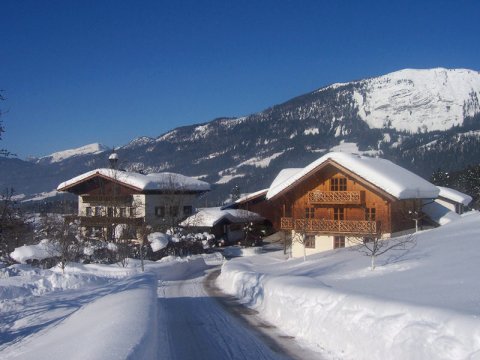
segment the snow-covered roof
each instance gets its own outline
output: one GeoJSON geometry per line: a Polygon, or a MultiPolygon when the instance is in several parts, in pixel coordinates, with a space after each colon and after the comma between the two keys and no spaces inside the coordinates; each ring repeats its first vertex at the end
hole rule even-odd
{"type": "Polygon", "coordinates": [[[263,221],[265,219],[256,213],[250,211],[239,209],[222,209],[219,207],[214,207],[212,208],[205,208],[201,209],[195,214],[186,219],[180,223],[180,226],[187,227],[212,227],[214,226],[224,219],[228,220],[232,223],[239,223],[263,221]]]}
{"type": "Polygon", "coordinates": [[[235,201],[236,204],[242,203],[264,195],[268,192],[268,187],[267,189],[263,189],[255,192],[244,195],[235,201]]]}
{"type": "Polygon", "coordinates": [[[434,201],[434,202],[425,205],[422,209],[424,213],[428,215],[431,220],[440,225],[444,225],[450,222],[460,219],[461,217],[460,215],[444,206],[434,201]]]}
{"type": "Polygon", "coordinates": [[[353,154],[337,152],[332,152],[323,156],[302,169],[286,169],[282,170],[272,184],[267,193],[267,199],[271,199],[313,172],[319,167],[329,161],[333,161],[364,179],[397,199],[426,198],[437,198],[439,191],[436,186],[417,175],[387,160],[379,158],[374,158],[353,154]]]}
{"type": "Polygon", "coordinates": [[[114,180],[142,191],[164,191],[168,190],[185,191],[206,191],[210,190],[210,185],[206,182],[189,177],[180,174],[167,172],[163,173],[154,173],[146,175],[138,173],[124,171],[104,168],[100,168],[85,173],[59,184],[57,188],[58,191],[66,191],[71,187],[86,180],[98,175],[114,180]]]}
{"type": "Polygon", "coordinates": [[[452,201],[458,203],[462,204],[466,206],[467,205],[472,201],[472,197],[459,191],[449,188],[445,187],[437,186],[440,192],[439,191],[439,196],[452,201]]]}

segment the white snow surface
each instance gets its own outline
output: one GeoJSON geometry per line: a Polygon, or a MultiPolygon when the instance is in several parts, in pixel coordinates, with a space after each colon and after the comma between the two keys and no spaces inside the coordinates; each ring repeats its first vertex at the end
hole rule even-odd
{"type": "Polygon", "coordinates": [[[466,206],[472,201],[472,197],[457,190],[445,187],[437,186],[440,192],[439,191],[439,196],[464,205],[466,206]]]}
{"type": "Polygon", "coordinates": [[[209,297],[203,285],[205,274],[211,267],[220,265],[224,258],[218,253],[184,258],[167,257],[157,262],[145,261],[145,273],[141,273],[138,260],[129,259],[127,268],[114,265],[87,265],[71,264],[63,275],[58,269],[45,270],[35,269],[27,265],[15,265],[0,270],[0,359],[79,360],[101,359],[106,360],[130,359],[141,360],[168,359],[250,359],[275,360],[286,359],[282,355],[271,350],[261,339],[234,316],[229,315],[216,299],[209,297]]]}
{"type": "Polygon", "coordinates": [[[268,191],[268,187],[267,189],[263,189],[252,193],[244,194],[234,202],[237,203],[237,204],[245,202],[255,198],[258,197],[265,195],[268,191]]]}
{"type": "Polygon", "coordinates": [[[47,156],[41,158],[38,160],[47,160],[53,163],[59,162],[75,156],[91,154],[98,154],[104,152],[108,148],[98,143],[92,143],[94,144],[89,144],[78,148],[70,149],[53,153],[47,156]]]}
{"type": "Polygon", "coordinates": [[[147,238],[150,243],[153,252],[156,252],[168,246],[169,240],[167,235],[163,233],[159,232],[155,232],[148,235],[147,238]]]}
{"type": "Polygon", "coordinates": [[[436,198],[439,192],[436,186],[417,175],[387,160],[340,152],[331,152],[318,159],[299,171],[294,171],[298,169],[287,169],[281,171],[270,187],[267,193],[267,199],[271,199],[298,181],[312,173],[318,167],[327,161],[332,160],[353,172],[372,184],[398,199],[423,198],[436,198]]]}
{"type": "Polygon", "coordinates": [[[57,190],[52,190],[48,192],[43,192],[32,195],[33,196],[26,199],[23,199],[22,202],[39,201],[41,201],[51,197],[55,197],[58,193],[57,190]]]}
{"type": "Polygon", "coordinates": [[[182,221],[179,225],[183,227],[213,227],[221,221],[225,219],[232,223],[242,223],[254,221],[255,222],[264,220],[265,219],[256,213],[247,210],[239,209],[223,209],[220,207],[214,207],[210,208],[202,208],[195,214],[182,221]]]}
{"type": "Polygon", "coordinates": [[[200,191],[206,191],[210,190],[210,185],[206,182],[186,176],[180,174],[167,172],[161,173],[154,173],[146,175],[138,173],[103,168],[99,168],[85,173],[59,184],[57,188],[58,191],[64,191],[71,186],[98,174],[116,181],[132,186],[141,190],[156,190],[163,191],[167,190],[200,191]]]}
{"type": "Polygon", "coordinates": [[[464,69],[451,69],[437,68],[435,69],[405,69],[378,77],[354,82],[362,87],[362,93],[355,91],[354,96],[360,117],[372,128],[381,128],[390,126],[398,130],[417,132],[419,128],[428,131],[448,129],[455,125],[462,124],[465,116],[472,116],[480,111],[480,72],[464,69]]]}
{"type": "Polygon", "coordinates": [[[258,311],[263,318],[314,350],[322,349],[334,359],[394,359],[478,359],[480,354],[480,283],[478,279],[480,264],[478,257],[480,250],[480,214],[475,212],[464,216],[456,221],[435,229],[418,233],[416,237],[417,245],[401,257],[397,254],[387,253],[377,258],[377,268],[373,271],[369,269],[369,258],[351,249],[341,249],[308,256],[306,262],[301,259],[286,259],[282,251],[244,258],[237,258],[224,263],[221,274],[217,281],[218,285],[228,293],[238,297],[247,305],[258,311]]]}
{"type": "Polygon", "coordinates": [[[10,255],[11,258],[20,263],[25,264],[27,261],[36,259],[37,260],[41,260],[58,255],[58,253],[50,244],[48,239],[42,239],[38,244],[32,245],[26,245],[15,248],[15,249],[10,255]]]}
{"type": "Polygon", "coordinates": [[[461,218],[461,216],[455,212],[449,209],[443,205],[435,201],[423,206],[422,211],[432,220],[436,223],[440,225],[444,225],[450,222],[455,221],[461,218]]]}

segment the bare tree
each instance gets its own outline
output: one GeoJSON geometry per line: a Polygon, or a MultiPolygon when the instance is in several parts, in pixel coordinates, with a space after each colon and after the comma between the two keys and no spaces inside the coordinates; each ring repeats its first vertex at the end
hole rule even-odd
{"type": "Polygon", "coordinates": [[[416,237],[414,234],[410,234],[393,238],[383,238],[384,234],[381,231],[377,232],[373,232],[369,234],[360,236],[353,236],[348,238],[349,243],[356,246],[350,248],[357,251],[371,258],[371,270],[375,270],[376,266],[376,258],[388,252],[397,252],[397,259],[404,255],[409,250],[416,246],[416,237]]]}
{"type": "Polygon", "coordinates": [[[17,247],[26,243],[30,243],[33,239],[32,222],[19,208],[17,203],[14,198],[14,190],[10,188],[5,190],[0,196],[0,260],[9,261],[9,254],[17,247]]]}
{"type": "Polygon", "coordinates": [[[63,274],[67,265],[72,262],[77,261],[83,250],[83,238],[81,229],[78,221],[67,222],[61,217],[56,214],[44,214],[41,219],[41,235],[49,240],[48,251],[52,258],[58,259],[58,265],[62,270],[63,274]]]}
{"type": "Polygon", "coordinates": [[[295,230],[291,238],[292,242],[292,247],[296,243],[301,244],[303,248],[303,260],[306,261],[306,251],[307,245],[311,245],[312,237],[314,242],[314,236],[308,234],[308,219],[295,219],[292,221],[296,222],[295,230]]]}

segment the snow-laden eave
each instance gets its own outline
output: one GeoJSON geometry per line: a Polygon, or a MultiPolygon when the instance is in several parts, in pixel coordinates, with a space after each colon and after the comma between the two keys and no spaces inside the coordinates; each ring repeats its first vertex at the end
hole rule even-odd
{"type": "Polygon", "coordinates": [[[71,190],[82,183],[86,182],[96,177],[102,178],[106,180],[112,181],[118,184],[132,189],[140,193],[143,189],[121,181],[115,178],[116,177],[111,177],[102,173],[98,171],[99,169],[93,170],[66,181],[58,185],[57,190],[63,192],[67,192],[71,190]]]}
{"type": "Polygon", "coordinates": [[[141,174],[103,168],[93,170],[80,175],[60,184],[57,188],[58,191],[68,191],[82,183],[90,180],[95,177],[100,177],[117,183],[132,189],[137,192],[146,193],[161,193],[167,191],[173,191],[176,193],[201,193],[210,190],[210,184],[184,175],[173,173],[157,173],[145,175],[141,174]]]}
{"type": "Polygon", "coordinates": [[[240,204],[260,197],[266,195],[269,189],[267,188],[251,193],[250,193],[242,197],[241,197],[235,201],[235,204],[240,204]]]}
{"type": "Polygon", "coordinates": [[[467,206],[473,199],[472,197],[457,190],[450,188],[438,186],[437,187],[440,191],[438,196],[447,200],[467,206]]]}
{"type": "Polygon", "coordinates": [[[358,177],[359,181],[381,193],[387,198],[391,200],[416,199],[432,199],[438,196],[439,190],[432,184],[415,174],[385,159],[373,158],[350,154],[342,153],[328,153],[310,164],[301,171],[288,178],[284,181],[272,186],[267,193],[266,200],[271,200],[290,190],[304,180],[327,165],[332,165],[358,177]]]}

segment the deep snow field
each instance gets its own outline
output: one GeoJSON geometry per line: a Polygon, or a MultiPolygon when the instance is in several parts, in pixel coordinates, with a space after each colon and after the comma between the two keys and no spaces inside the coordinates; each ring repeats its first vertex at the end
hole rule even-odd
{"type": "Polygon", "coordinates": [[[234,259],[225,263],[217,283],[225,291],[242,299],[245,304],[259,311],[262,317],[299,341],[304,345],[320,352],[327,358],[348,359],[480,359],[480,213],[467,213],[456,221],[435,229],[416,233],[416,246],[399,258],[397,253],[387,253],[377,259],[377,269],[369,270],[370,259],[359,252],[351,249],[339,249],[299,259],[286,259],[282,252],[269,253],[258,256],[234,259]]]}
{"type": "MultiPolygon", "coordinates": [[[[444,226],[415,234],[417,245],[400,258],[397,253],[387,253],[377,259],[377,268],[372,272],[369,258],[352,249],[340,249],[299,259],[287,259],[282,250],[256,255],[257,249],[238,251],[230,255],[244,255],[225,262],[221,254],[195,256],[183,259],[168,257],[156,262],[146,262],[146,271],[141,273],[138,261],[130,260],[126,268],[117,265],[71,264],[64,274],[57,268],[42,271],[23,264],[0,269],[0,359],[141,359],[176,358],[175,352],[182,343],[189,358],[196,348],[187,349],[182,338],[166,356],[165,350],[172,332],[190,334],[193,329],[183,329],[179,319],[170,319],[170,330],[158,306],[159,293],[166,292],[170,297],[164,302],[173,308],[190,303],[202,306],[213,322],[194,321],[206,335],[221,324],[228,322],[233,326],[224,336],[234,333],[239,325],[223,317],[207,299],[198,276],[207,268],[223,264],[217,283],[225,292],[237,296],[246,305],[257,310],[262,318],[296,340],[301,346],[315,351],[320,359],[480,359],[480,213],[467,214],[444,226]],[[163,339],[164,352],[159,352],[158,339],[163,339]]],[[[234,351],[251,351],[249,346],[257,340],[239,331],[235,342],[224,341],[232,358],[245,358],[234,351]]],[[[257,344],[260,353],[267,354],[261,347],[257,344]]]]}
{"type": "Polygon", "coordinates": [[[188,274],[202,270],[208,265],[220,265],[224,258],[216,253],[211,255],[195,256],[183,259],[167,257],[157,262],[146,261],[145,272],[141,273],[138,260],[129,259],[128,266],[124,268],[117,265],[104,265],[92,264],[88,265],[72,264],[67,267],[65,274],[55,268],[48,270],[37,269],[27,265],[14,265],[0,270],[0,359],[103,359],[107,360],[130,359],[155,359],[159,356],[156,342],[161,332],[169,331],[157,323],[157,293],[158,281],[168,281],[187,278],[188,274]]]}

